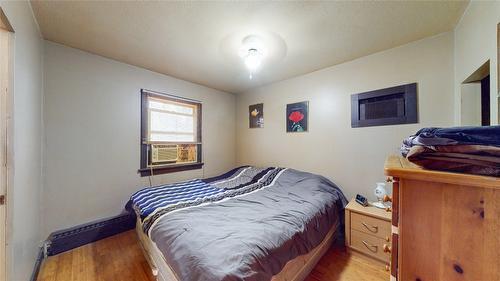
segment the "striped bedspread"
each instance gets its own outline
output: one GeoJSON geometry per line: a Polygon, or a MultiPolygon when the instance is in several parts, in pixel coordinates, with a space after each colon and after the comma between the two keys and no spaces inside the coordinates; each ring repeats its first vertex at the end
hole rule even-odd
{"type": "Polygon", "coordinates": [[[198,179],[177,183],[158,186],[150,188],[145,188],[133,194],[131,197],[132,206],[142,221],[144,232],[149,235],[150,230],[159,219],[172,212],[178,210],[221,201],[232,197],[241,196],[266,187],[273,183],[284,169],[275,167],[267,168],[261,168],[245,166],[234,169],[221,176],[202,180],[198,179]]]}

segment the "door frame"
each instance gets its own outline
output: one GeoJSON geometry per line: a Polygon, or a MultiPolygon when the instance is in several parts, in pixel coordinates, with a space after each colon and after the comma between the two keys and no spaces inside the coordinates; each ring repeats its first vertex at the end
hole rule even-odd
{"type": "Polygon", "coordinates": [[[11,25],[0,6],[0,47],[0,59],[3,63],[0,63],[0,133],[0,137],[2,138],[0,150],[2,157],[0,157],[0,167],[1,171],[0,175],[5,175],[0,177],[0,195],[4,195],[4,204],[0,206],[0,223],[3,227],[3,231],[0,231],[0,280],[9,280],[9,270],[11,263],[9,252],[13,252],[10,248],[9,242],[12,235],[12,209],[10,203],[12,200],[13,158],[13,136],[12,131],[13,87],[14,31],[11,25]]]}

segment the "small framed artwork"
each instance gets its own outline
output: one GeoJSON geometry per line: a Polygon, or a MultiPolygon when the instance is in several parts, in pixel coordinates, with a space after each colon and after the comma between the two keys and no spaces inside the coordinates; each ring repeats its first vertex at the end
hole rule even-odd
{"type": "Polygon", "coordinates": [[[303,102],[294,103],[290,104],[287,104],[286,109],[286,128],[287,132],[308,132],[308,100],[303,102]]]}
{"type": "Polygon", "coordinates": [[[249,127],[252,128],[263,128],[264,126],[263,107],[263,103],[259,104],[250,105],[249,108],[249,127]]]}

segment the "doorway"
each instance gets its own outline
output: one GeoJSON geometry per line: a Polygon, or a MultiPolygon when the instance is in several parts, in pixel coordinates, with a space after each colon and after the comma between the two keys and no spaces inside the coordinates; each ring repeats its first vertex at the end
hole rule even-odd
{"type": "Polygon", "coordinates": [[[462,126],[487,126],[491,125],[490,114],[490,62],[489,60],[485,63],[467,78],[461,85],[461,108],[460,112],[461,122],[460,122],[462,126]]]}
{"type": "Polygon", "coordinates": [[[491,124],[490,119],[490,75],[489,75],[482,79],[481,80],[481,99],[480,97],[481,103],[481,125],[484,126],[488,126],[491,124]]]}

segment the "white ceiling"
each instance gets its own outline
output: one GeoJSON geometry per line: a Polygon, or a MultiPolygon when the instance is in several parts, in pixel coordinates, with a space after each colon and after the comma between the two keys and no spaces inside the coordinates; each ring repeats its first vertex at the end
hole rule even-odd
{"type": "Polygon", "coordinates": [[[188,1],[178,2],[67,1],[63,2],[45,1],[33,1],[32,6],[45,39],[134,65],[232,93],[240,93],[254,87],[307,73],[443,32],[451,30],[464,12],[467,2],[451,1],[426,1],[398,2],[394,1],[352,2],[197,2],[188,1]],[[261,35],[268,50],[261,69],[251,80],[238,53],[242,37],[253,34],[261,35]]]}

